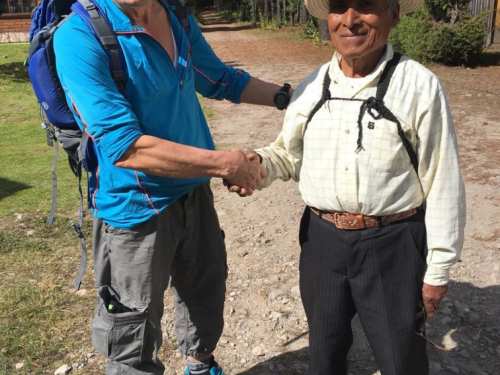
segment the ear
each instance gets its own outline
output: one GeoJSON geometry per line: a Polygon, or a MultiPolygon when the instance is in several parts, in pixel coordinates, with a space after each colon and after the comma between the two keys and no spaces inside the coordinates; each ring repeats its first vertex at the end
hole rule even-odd
{"type": "Polygon", "coordinates": [[[395,28],[397,25],[399,21],[400,17],[400,6],[399,1],[395,1],[397,2],[395,3],[390,11],[391,25],[391,29],[395,28]]]}

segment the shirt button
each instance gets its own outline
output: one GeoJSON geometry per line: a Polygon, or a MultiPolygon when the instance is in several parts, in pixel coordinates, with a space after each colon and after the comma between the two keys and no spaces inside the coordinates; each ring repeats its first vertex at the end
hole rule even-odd
{"type": "Polygon", "coordinates": [[[347,128],[345,131],[345,134],[349,134],[350,132],[347,128]]]}

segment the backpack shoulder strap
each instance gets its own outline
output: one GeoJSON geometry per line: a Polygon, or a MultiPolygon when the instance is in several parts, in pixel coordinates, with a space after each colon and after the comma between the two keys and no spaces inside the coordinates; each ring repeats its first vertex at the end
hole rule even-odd
{"type": "Polygon", "coordinates": [[[189,21],[188,16],[191,12],[190,8],[189,8],[185,6],[178,0],[167,0],[167,3],[172,7],[175,14],[178,19],[185,30],[187,35],[189,35],[189,21]]]}
{"type": "Polygon", "coordinates": [[[126,81],[126,76],[124,68],[123,69],[124,63],[121,48],[115,34],[106,18],[95,4],[88,0],[79,0],[72,5],[72,10],[83,18],[97,37],[104,49],[108,55],[110,62],[110,68],[113,79],[117,85],[119,91],[123,94],[126,81]]]}
{"type": "Polygon", "coordinates": [[[376,108],[380,115],[384,118],[397,124],[398,133],[407,152],[410,158],[410,160],[417,174],[418,174],[418,158],[416,153],[411,144],[405,136],[400,122],[397,118],[385,105],[383,99],[387,91],[393,74],[402,56],[401,54],[395,52],[393,58],[389,61],[388,61],[377,86],[376,99],[376,108]]]}
{"type": "Polygon", "coordinates": [[[388,61],[381,75],[381,77],[377,86],[376,99],[384,101],[383,100],[388,89],[389,84],[396,67],[400,60],[402,56],[402,54],[395,52],[392,59],[388,61]]]}
{"type": "Polygon", "coordinates": [[[327,100],[331,99],[331,94],[329,88],[331,83],[331,79],[329,73],[329,67],[327,67],[325,75],[323,81],[322,91],[322,95],[320,100],[314,107],[308,117],[304,127],[303,134],[307,129],[307,127],[309,123],[312,119],[313,117],[316,113],[327,100]]]}

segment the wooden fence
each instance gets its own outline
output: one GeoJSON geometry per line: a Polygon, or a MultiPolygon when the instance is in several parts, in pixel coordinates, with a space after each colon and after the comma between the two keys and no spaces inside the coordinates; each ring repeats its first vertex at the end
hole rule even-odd
{"type": "Polygon", "coordinates": [[[484,22],[484,25],[487,31],[487,36],[486,45],[488,46],[494,43],[500,43],[500,0],[473,0],[468,3],[468,8],[473,15],[478,15],[484,12],[488,12],[484,22]]]}

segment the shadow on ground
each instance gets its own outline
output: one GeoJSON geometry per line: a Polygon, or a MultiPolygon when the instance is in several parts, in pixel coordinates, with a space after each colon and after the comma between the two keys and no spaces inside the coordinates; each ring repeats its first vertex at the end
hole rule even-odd
{"type": "Polygon", "coordinates": [[[2,64],[0,66],[0,78],[10,80],[14,82],[29,82],[30,80],[28,73],[28,68],[24,66],[24,64],[20,62],[12,62],[14,63],[2,64]]]}
{"type": "MultiPolygon", "coordinates": [[[[479,288],[469,283],[450,282],[449,292],[443,304],[443,308],[437,318],[427,323],[428,338],[451,351],[438,350],[429,344],[428,349],[430,364],[430,375],[439,375],[442,371],[464,375],[498,375],[500,367],[500,323],[497,318],[500,313],[500,286],[492,286],[484,288],[479,288]]],[[[308,346],[299,350],[283,353],[264,360],[253,367],[237,374],[241,375],[266,375],[270,373],[293,375],[308,375],[308,364],[309,360],[308,346]]],[[[348,356],[349,375],[372,375],[379,374],[373,355],[366,341],[357,317],[353,320],[354,344],[348,356]]],[[[284,347],[308,334],[304,333],[290,340],[284,347]]]]}
{"type": "Polygon", "coordinates": [[[16,193],[23,190],[30,188],[31,186],[20,182],[14,181],[4,178],[0,178],[0,200],[16,193]]]}

